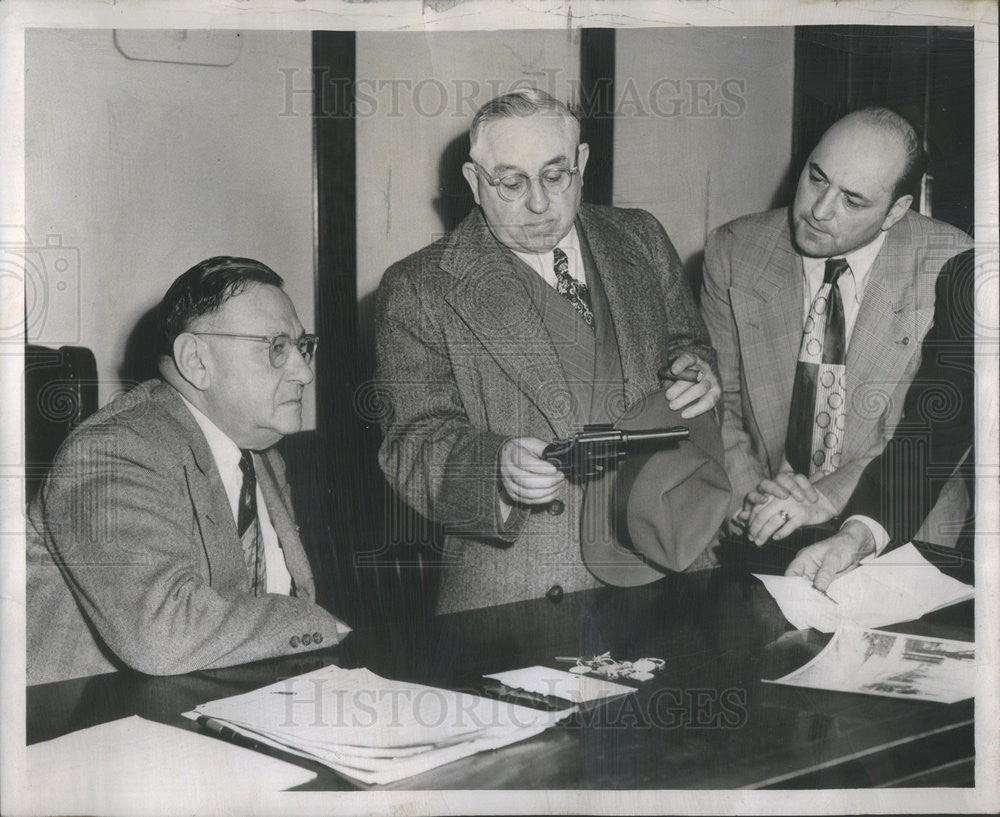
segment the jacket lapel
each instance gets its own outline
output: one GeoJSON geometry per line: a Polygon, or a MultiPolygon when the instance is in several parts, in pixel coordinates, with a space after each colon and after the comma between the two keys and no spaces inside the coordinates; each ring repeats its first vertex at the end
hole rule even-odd
{"type": "Polygon", "coordinates": [[[781,464],[796,366],[802,334],[803,286],[800,258],[792,248],[786,224],[775,239],[766,237],[758,244],[758,256],[747,263],[747,268],[761,271],[751,278],[742,278],[729,289],[739,339],[746,390],[766,446],[773,470],[781,464]]]}
{"type": "MultiPolygon", "coordinates": [[[[645,391],[651,391],[659,386],[658,382],[649,380],[667,360],[659,358],[664,354],[668,321],[662,300],[649,297],[650,280],[642,258],[630,244],[619,241],[610,241],[607,232],[586,208],[582,208],[576,222],[580,240],[589,250],[605,293],[621,360],[622,371],[627,383],[631,383],[645,391]]],[[[606,327],[598,327],[598,331],[606,331],[606,327]]]]}
{"type": "Polygon", "coordinates": [[[849,415],[845,430],[844,459],[854,455],[868,446],[872,423],[887,409],[887,402],[921,339],[920,325],[926,326],[927,321],[916,315],[914,306],[915,296],[913,275],[907,273],[912,267],[912,242],[910,225],[904,218],[890,231],[870,270],[847,352],[846,369],[846,398],[849,415]]]}
{"type": "MultiPolygon", "coordinates": [[[[441,260],[441,267],[455,278],[455,284],[444,298],[503,371],[517,384],[519,389],[539,410],[550,424],[556,437],[566,437],[571,431],[569,419],[561,408],[561,396],[570,393],[565,375],[535,302],[527,290],[524,277],[518,269],[519,259],[494,239],[477,207],[456,230],[441,260]]],[[[538,284],[546,286],[540,278],[538,284]]]]}
{"type": "Polygon", "coordinates": [[[286,566],[293,580],[295,596],[312,601],[315,599],[315,587],[311,569],[299,535],[299,528],[294,522],[292,513],[275,473],[271,459],[276,453],[270,450],[254,457],[258,480],[271,522],[282,550],[286,566]]]}
{"type": "Polygon", "coordinates": [[[154,392],[154,398],[161,402],[165,411],[183,428],[183,436],[188,442],[188,454],[184,466],[189,496],[208,565],[210,584],[217,589],[241,588],[246,586],[247,572],[238,540],[235,520],[211,450],[199,426],[175,390],[167,384],[161,384],[154,392]]]}
{"type": "MultiPolygon", "coordinates": [[[[173,388],[163,383],[154,393],[155,399],[162,401],[164,409],[183,429],[183,435],[188,442],[190,456],[184,466],[190,498],[208,563],[211,585],[220,590],[247,589],[247,570],[230,504],[209,445],[196,421],[173,388]]],[[[268,513],[282,551],[298,597],[315,600],[315,586],[311,570],[287,501],[274,470],[272,458],[280,455],[270,450],[254,457],[255,470],[268,513]]]]}

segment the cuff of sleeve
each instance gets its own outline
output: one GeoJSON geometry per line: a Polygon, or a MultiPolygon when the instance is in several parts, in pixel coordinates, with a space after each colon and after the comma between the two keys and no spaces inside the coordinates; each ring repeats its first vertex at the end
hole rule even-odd
{"type": "Polygon", "coordinates": [[[494,508],[495,529],[499,538],[508,542],[513,542],[520,533],[529,515],[529,511],[524,507],[509,501],[500,479],[499,458],[499,448],[497,454],[495,499],[494,508]]]}
{"type": "Polygon", "coordinates": [[[871,533],[875,542],[875,552],[869,557],[872,558],[879,556],[889,542],[890,538],[886,530],[876,521],[869,517],[861,515],[852,515],[845,520],[844,524],[850,521],[857,521],[865,525],[871,533]]]}
{"type": "Polygon", "coordinates": [[[505,500],[502,489],[497,490],[496,530],[500,538],[510,542],[514,541],[519,534],[529,514],[528,510],[522,506],[514,505],[505,500]]]}

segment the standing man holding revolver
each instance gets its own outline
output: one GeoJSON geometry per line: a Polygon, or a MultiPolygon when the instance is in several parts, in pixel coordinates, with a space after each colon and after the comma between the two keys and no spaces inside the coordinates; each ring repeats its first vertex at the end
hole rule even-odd
{"type": "Polygon", "coordinates": [[[377,378],[388,404],[379,464],[406,503],[444,526],[446,549],[438,612],[474,608],[586,589],[600,584],[580,560],[581,489],[541,456],[546,445],[589,423],[612,423],[648,393],[661,387],[660,370],[666,363],[666,398],[681,423],[711,411],[721,395],[712,349],[676,252],[659,223],[647,212],[580,204],[589,147],[579,142],[580,122],[565,105],[540,90],[522,90],[492,99],[477,112],[470,131],[470,160],[462,167],[477,206],[452,233],[389,268],[380,286],[377,308],[377,378]]]}

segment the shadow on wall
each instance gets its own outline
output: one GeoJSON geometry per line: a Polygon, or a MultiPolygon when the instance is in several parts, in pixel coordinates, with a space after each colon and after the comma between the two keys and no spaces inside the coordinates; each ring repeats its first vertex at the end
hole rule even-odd
{"type": "Polygon", "coordinates": [[[466,131],[449,142],[442,153],[438,168],[439,172],[438,197],[432,202],[441,222],[441,232],[449,232],[454,229],[475,204],[470,189],[462,173],[462,166],[469,158],[469,137],[466,131]]]}
{"type": "Polygon", "coordinates": [[[159,378],[158,357],[159,338],[157,328],[157,308],[155,305],[142,315],[134,327],[126,342],[124,357],[119,368],[119,377],[123,383],[139,383],[152,378],[159,378]]]}
{"type": "MultiPolygon", "coordinates": [[[[463,132],[448,143],[442,152],[438,165],[438,195],[431,203],[441,224],[436,236],[442,236],[455,228],[475,205],[471,191],[462,173],[462,166],[468,159],[469,143],[468,132],[463,132]]],[[[374,377],[375,363],[375,332],[374,319],[376,296],[374,291],[361,297],[358,304],[359,347],[358,353],[359,369],[362,383],[374,377]]],[[[365,247],[358,250],[364,252],[365,247]]]]}
{"type": "MultiPolygon", "coordinates": [[[[774,209],[790,205],[793,201],[799,173],[798,169],[794,168],[789,165],[786,169],[768,205],[768,209],[774,209]]],[[[696,303],[700,307],[702,283],[703,279],[704,249],[691,254],[684,262],[685,275],[692,289],[696,303]]],[[[716,227],[722,225],[713,225],[712,230],[716,227]]]]}

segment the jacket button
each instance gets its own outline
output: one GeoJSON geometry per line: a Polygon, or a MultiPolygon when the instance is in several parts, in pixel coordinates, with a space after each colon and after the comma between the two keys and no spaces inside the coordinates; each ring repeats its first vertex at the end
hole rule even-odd
{"type": "Polygon", "coordinates": [[[293,648],[297,648],[299,645],[299,640],[298,636],[292,636],[289,641],[290,646],[293,648]]]}
{"type": "Polygon", "coordinates": [[[309,646],[312,642],[312,637],[308,632],[301,637],[301,642],[303,646],[309,646]]]}
{"type": "Polygon", "coordinates": [[[557,603],[562,600],[564,592],[562,586],[558,584],[556,584],[547,589],[546,596],[552,603],[557,603]]]}
{"type": "Polygon", "coordinates": [[[904,337],[901,342],[902,342],[903,345],[908,345],[910,340],[908,336],[906,337],[904,337]]]}
{"type": "Polygon", "coordinates": [[[312,637],[313,643],[318,644],[323,641],[323,634],[320,632],[315,632],[312,637]]]}
{"type": "Polygon", "coordinates": [[[553,516],[559,516],[565,511],[565,503],[558,499],[552,501],[547,508],[549,514],[553,516]]]}

